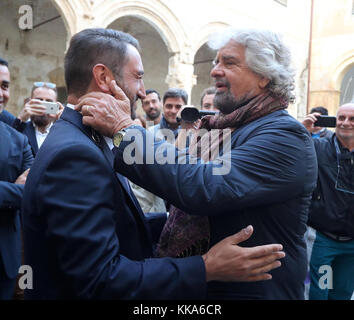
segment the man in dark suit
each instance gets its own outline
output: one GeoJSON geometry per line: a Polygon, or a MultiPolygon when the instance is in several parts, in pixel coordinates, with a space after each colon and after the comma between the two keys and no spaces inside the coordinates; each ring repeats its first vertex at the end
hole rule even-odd
{"type": "MultiPolygon", "coordinates": [[[[259,248],[241,248],[235,244],[251,236],[242,232],[226,239],[218,244],[202,257],[198,256],[181,259],[153,259],[151,235],[144,216],[125,178],[114,172],[111,140],[82,125],[82,115],[71,109],[86,92],[97,92],[113,93],[116,79],[129,98],[126,108],[133,108],[138,98],[144,97],[145,91],[142,79],[143,69],[137,40],[125,33],[107,29],[86,29],[72,37],[65,59],[65,75],[68,92],[68,104],[59,120],[55,123],[37,155],[25,186],[23,209],[25,244],[25,263],[33,268],[33,290],[25,290],[25,297],[29,299],[191,299],[206,297],[206,282],[215,280],[226,281],[249,281],[270,279],[268,271],[280,265],[278,259],[284,256],[279,245],[270,245],[259,248]]],[[[110,121],[112,115],[106,114],[106,120],[110,121]]]]}
{"type": "Polygon", "coordinates": [[[32,149],[33,157],[37,154],[38,150],[48,134],[53,122],[57,120],[60,114],[50,114],[46,113],[46,107],[40,101],[55,102],[59,104],[61,110],[62,112],[63,107],[57,100],[57,92],[55,83],[45,82],[35,82],[31,91],[31,99],[28,99],[17,118],[12,122],[12,126],[17,130],[27,136],[32,149]]]}
{"type": "MultiPolygon", "coordinates": [[[[6,124],[0,121],[0,300],[5,299],[11,299],[14,293],[16,277],[20,266],[21,258],[21,249],[20,226],[19,209],[21,205],[24,184],[28,173],[27,169],[31,166],[33,159],[27,138],[6,124]]],[[[2,113],[10,97],[10,75],[7,62],[0,58],[0,114],[2,113]]]]}

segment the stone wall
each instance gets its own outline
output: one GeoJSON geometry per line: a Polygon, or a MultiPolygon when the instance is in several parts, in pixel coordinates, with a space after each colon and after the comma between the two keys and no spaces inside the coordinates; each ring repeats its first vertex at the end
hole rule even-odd
{"type": "Polygon", "coordinates": [[[2,0],[0,12],[0,56],[8,60],[11,77],[11,81],[10,90],[11,94],[7,109],[16,115],[19,113],[23,106],[24,99],[30,96],[33,82],[38,81],[48,81],[56,83],[59,86],[64,86],[63,67],[63,59],[66,46],[66,30],[61,18],[55,20],[42,25],[36,28],[36,25],[51,18],[58,16],[58,12],[50,1],[2,0]],[[18,11],[20,6],[25,4],[30,4],[33,8],[33,21],[34,29],[25,31],[21,30],[18,25],[18,21],[21,16],[18,11]]]}

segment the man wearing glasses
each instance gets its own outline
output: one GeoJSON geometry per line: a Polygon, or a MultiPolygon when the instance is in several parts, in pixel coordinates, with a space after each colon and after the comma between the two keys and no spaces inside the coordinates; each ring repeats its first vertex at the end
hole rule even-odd
{"type": "Polygon", "coordinates": [[[31,98],[25,104],[23,109],[13,123],[13,127],[27,136],[32,150],[33,156],[35,156],[49,132],[52,125],[59,117],[64,108],[57,100],[57,91],[55,83],[45,82],[35,82],[31,92],[31,98]],[[59,106],[59,111],[55,114],[49,114],[46,107],[42,102],[56,102],[59,106]]]}

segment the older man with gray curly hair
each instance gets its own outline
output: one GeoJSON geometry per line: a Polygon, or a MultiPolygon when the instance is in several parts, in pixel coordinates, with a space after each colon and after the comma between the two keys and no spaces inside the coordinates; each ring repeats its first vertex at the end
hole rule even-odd
{"type": "Polygon", "coordinates": [[[212,299],[303,299],[307,265],[306,248],[304,236],[311,196],[316,184],[317,164],[313,142],[306,129],[285,110],[294,99],[294,72],[291,67],[290,51],[284,44],[280,36],[274,32],[261,30],[230,30],[212,39],[211,46],[218,50],[211,74],[215,81],[216,93],[214,103],[221,112],[217,115],[203,117],[199,128],[209,130],[200,139],[190,145],[189,151],[196,150],[199,161],[189,161],[189,155],[166,142],[155,142],[149,156],[151,161],[151,152],[157,153],[163,146],[166,153],[175,152],[186,161],[166,164],[159,163],[149,164],[144,154],[147,144],[141,141],[151,141],[150,134],[143,129],[133,125],[129,115],[121,107],[124,101],[118,101],[107,95],[100,99],[107,100],[106,107],[93,106],[84,98],[77,108],[82,110],[84,123],[93,127],[110,137],[129,136],[134,129],[145,138],[139,142],[124,139],[115,145],[115,169],[135,183],[167,200],[178,209],[170,215],[161,237],[159,251],[161,256],[185,256],[203,253],[220,239],[249,224],[254,226],[254,236],[245,242],[246,247],[257,246],[266,243],[282,243],[286,254],[281,267],[271,272],[272,280],[252,283],[223,283],[215,281],[208,284],[208,297],[212,299]],[[142,163],[127,164],[124,157],[126,148],[131,150],[134,143],[135,154],[143,156],[142,163]],[[225,130],[229,131],[230,149],[214,154],[225,141],[222,137],[225,130]],[[230,168],[222,174],[215,174],[222,163],[230,164],[230,168]],[[108,122],[102,114],[115,114],[108,122]],[[189,219],[190,215],[200,219],[189,219]]]}

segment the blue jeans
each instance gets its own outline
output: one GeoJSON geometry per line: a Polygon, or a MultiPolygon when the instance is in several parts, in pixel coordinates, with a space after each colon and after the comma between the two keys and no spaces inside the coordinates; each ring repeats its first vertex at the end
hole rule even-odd
{"type": "Polygon", "coordinates": [[[310,261],[310,277],[311,281],[310,285],[309,296],[309,300],[350,300],[354,291],[354,240],[343,242],[336,241],[331,239],[317,231],[315,240],[313,246],[310,261]],[[328,272],[328,267],[323,267],[324,266],[330,266],[333,273],[328,272]],[[319,268],[325,268],[322,270],[319,268]]]}

